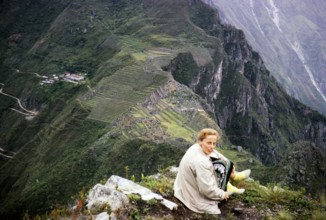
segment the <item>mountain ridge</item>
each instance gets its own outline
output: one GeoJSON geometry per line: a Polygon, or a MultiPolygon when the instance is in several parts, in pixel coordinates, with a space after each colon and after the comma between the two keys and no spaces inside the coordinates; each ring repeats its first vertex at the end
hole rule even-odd
{"type": "Polygon", "coordinates": [[[325,85],[323,74],[325,57],[322,50],[325,40],[325,30],[322,9],[326,7],[323,1],[307,2],[302,2],[298,3],[294,1],[283,2],[278,0],[259,2],[252,1],[242,2],[238,5],[236,1],[225,1],[203,0],[208,4],[217,9],[222,14],[223,22],[234,25],[244,31],[250,43],[261,55],[266,63],[267,67],[282,86],[290,95],[298,99],[302,102],[325,115],[326,108],[325,85]]]}
{"type": "MultiPolygon", "coordinates": [[[[4,91],[21,99],[24,106],[30,109],[36,108],[40,113],[30,122],[10,109],[17,104],[0,97],[1,115],[0,147],[17,153],[13,159],[4,158],[0,163],[2,172],[0,180],[1,196],[1,215],[20,215],[26,211],[35,214],[47,211],[56,203],[64,203],[82,187],[88,187],[113,173],[119,175],[129,172],[140,178],[141,174],[153,174],[159,168],[176,165],[186,149],[195,139],[195,133],[203,127],[212,127],[224,134],[220,145],[227,149],[232,148],[232,144],[240,145],[251,151],[265,163],[276,164],[291,144],[298,140],[321,137],[318,147],[324,143],[325,118],[282,92],[274,79],[270,76],[258,54],[252,51],[246,42],[242,31],[220,24],[217,13],[199,1],[181,1],[175,6],[173,1],[105,1],[79,2],[65,1],[51,2],[39,1],[37,7],[23,8],[27,19],[0,26],[1,33],[5,33],[1,39],[1,71],[0,78],[4,91]],[[49,86],[41,86],[39,77],[22,72],[37,73],[44,76],[59,75],[67,71],[77,73],[87,73],[85,83],[77,84],[61,81],[49,86]],[[13,43],[8,38],[14,33],[19,33],[30,28],[38,30],[42,17],[36,16],[34,12],[39,7],[50,12],[55,8],[52,21],[61,15],[60,20],[67,14],[73,17],[54,27],[52,22],[45,19],[42,31],[24,33],[19,41],[13,43]],[[267,93],[264,84],[271,86],[269,100],[260,94],[267,93]],[[286,116],[293,120],[293,126],[287,126],[286,116]],[[269,105],[274,103],[276,107],[266,115],[269,105]],[[277,142],[270,132],[276,133],[282,142],[277,142]],[[287,104],[281,107],[277,103],[283,100],[287,104]],[[241,138],[254,136],[253,141],[241,138]],[[297,120],[305,114],[304,122],[297,120]],[[270,152],[275,152],[273,157],[268,158],[270,152]],[[29,19],[41,19],[33,23],[29,19]],[[306,125],[307,131],[302,133],[306,125]]],[[[269,169],[258,163],[251,164],[249,158],[237,166],[251,166],[263,180],[269,169]]],[[[20,7],[14,1],[12,7],[20,7]]]]}

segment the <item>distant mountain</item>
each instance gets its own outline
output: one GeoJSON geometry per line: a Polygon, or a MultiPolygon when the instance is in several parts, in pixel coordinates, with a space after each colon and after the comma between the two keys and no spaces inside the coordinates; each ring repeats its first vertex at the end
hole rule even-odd
{"type": "Polygon", "coordinates": [[[326,115],[326,56],[325,52],[326,38],[326,20],[324,14],[326,7],[326,2],[322,0],[306,1],[302,1],[289,0],[285,1],[279,0],[268,0],[258,1],[250,0],[246,1],[234,0],[203,0],[219,10],[224,23],[231,24],[241,29],[245,32],[246,37],[255,50],[261,54],[268,68],[278,81],[285,89],[292,96],[323,114],[326,115]]]}
{"type": "Polygon", "coordinates": [[[291,169],[292,175],[283,182],[288,185],[294,178],[296,185],[303,185],[313,193],[325,191],[322,181],[315,183],[313,177],[324,178],[325,170],[323,166],[326,136],[326,117],[288,96],[266,67],[260,55],[250,47],[242,30],[223,24],[216,10],[198,0],[109,0],[75,1],[65,0],[43,1],[0,1],[0,106],[0,214],[2,218],[14,219],[25,213],[33,215],[46,212],[56,204],[65,204],[82,189],[89,187],[113,174],[124,176],[134,176],[139,179],[144,174],[152,174],[165,167],[178,164],[184,152],[196,139],[196,132],[206,126],[218,129],[224,136],[219,144],[235,162],[238,168],[253,168],[252,176],[262,181],[274,181],[291,169]],[[311,161],[318,161],[312,166],[313,174],[309,180],[298,178],[302,172],[300,158],[307,164],[311,161]],[[302,148],[315,150],[307,159],[304,154],[291,152],[302,148]],[[287,169],[281,166],[290,156],[295,163],[295,167],[287,169]],[[240,154],[236,149],[243,149],[245,153],[240,154]]]}

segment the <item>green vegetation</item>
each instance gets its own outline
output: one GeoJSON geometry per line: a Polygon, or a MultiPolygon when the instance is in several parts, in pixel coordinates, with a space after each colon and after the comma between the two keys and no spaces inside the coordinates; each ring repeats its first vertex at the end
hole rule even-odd
{"type": "Polygon", "coordinates": [[[186,85],[190,85],[190,84],[193,79],[198,73],[198,68],[192,55],[190,54],[192,53],[182,53],[180,54],[179,54],[175,61],[176,63],[175,70],[174,68],[173,75],[174,79],[186,85]]]}
{"type": "MultiPolygon", "coordinates": [[[[227,220],[236,219],[242,219],[242,212],[245,213],[246,217],[257,219],[276,220],[298,219],[299,220],[309,219],[316,220],[322,219],[326,213],[325,205],[322,200],[316,200],[306,196],[303,190],[297,191],[271,184],[267,186],[260,185],[258,181],[251,180],[249,181],[243,181],[236,183],[238,187],[242,187],[246,189],[245,193],[240,195],[232,195],[228,201],[219,204],[222,214],[218,215],[199,214],[186,209],[182,203],[173,197],[173,184],[175,177],[175,173],[170,172],[168,167],[159,173],[151,176],[142,176],[140,184],[178,204],[178,209],[173,211],[169,211],[156,200],[143,201],[139,195],[133,194],[128,195],[129,200],[131,205],[127,212],[130,219],[181,219],[186,215],[188,219],[223,219],[227,220]],[[237,212],[240,203],[241,211],[237,212]]],[[[86,210],[81,209],[73,213],[65,207],[55,207],[48,215],[40,216],[40,219],[45,219],[51,217],[65,217],[72,216],[76,217],[81,216],[85,217],[89,215],[86,210]]],[[[81,191],[75,199],[76,204],[83,204],[83,191],[81,191]]]]}
{"type": "Polygon", "coordinates": [[[250,182],[243,182],[237,186],[246,188],[246,193],[242,194],[239,198],[251,205],[255,204],[258,209],[267,209],[265,208],[273,209],[278,213],[272,217],[267,219],[313,219],[314,213],[318,213],[322,212],[325,213],[323,206],[320,201],[314,200],[306,196],[304,190],[299,191],[295,191],[288,188],[282,188],[279,186],[270,184],[269,186],[265,187],[258,184],[259,183],[254,181],[250,182]]]}
{"type": "Polygon", "coordinates": [[[174,178],[170,178],[174,176],[170,174],[166,171],[162,171],[166,173],[160,174],[157,176],[146,176],[146,178],[143,174],[142,176],[140,184],[147,188],[148,188],[154,192],[170,196],[173,196],[173,186],[174,178]],[[169,176],[166,175],[169,174],[169,176]]]}
{"type": "MultiPolygon", "coordinates": [[[[158,180],[143,176],[152,174],[168,166],[177,165],[185,151],[196,140],[196,132],[205,126],[219,129],[223,135],[221,151],[231,158],[239,168],[252,168],[257,178],[265,178],[268,174],[267,169],[252,155],[258,155],[260,159],[271,158],[274,163],[290,144],[288,139],[296,140],[305,123],[312,122],[307,119],[297,120],[305,110],[303,106],[294,108],[287,103],[298,104],[282,93],[274,82],[269,80],[267,74],[258,72],[263,67],[248,64],[243,75],[237,70],[237,65],[230,54],[237,44],[226,44],[227,52],[221,45],[225,44],[223,37],[235,31],[240,39],[242,34],[230,28],[226,30],[217,21],[212,11],[198,1],[191,4],[169,0],[156,2],[123,0],[75,2],[57,0],[49,2],[30,2],[21,5],[14,1],[2,3],[0,28],[3,34],[0,38],[0,84],[3,91],[18,98],[27,109],[35,109],[40,113],[29,121],[14,109],[20,108],[15,100],[1,95],[0,102],[0,147],[13,152],[14,158],[1,158],[0,193],[0,215],[12,219],[20,219],[25,213],[25,220],[54,209],[49,218],[55,218],[66,212],[62,209],[81,188],[88,188],[113,174],[130,177],[159,192],[172,195],[171,180],[167,178],[158,180]],[[47,76],[60,75],[68,71],[74,73],[86,73],[85,84],[75,84],[61,81],[47,86],[40,86],[41,79],[47,76]],[[261,85],[268,84],[264,99],[268,100],[269,121],[259,110],[263,109],[261,96],[256,92],[255,82],[260,82],[259,74],[264,80],[261,85]],[[253,154],[238,152],[231,148],[229,137],[233,144],[238,144],[252,150],[253,154]],[[235,111],[234,107],[248,99],[253,100],[245,112],[235,111]],[[223,60],[222,83],[212,78],[223,60]],[[222,87],[219,94],[207,94],[208,88],[222,87]],[[192,85],[193,91],[174,81],[172,77],[184,85],[192,85]],[[217,125],[216,120],[224,124],[225,133],[217,125]],[[20,38],[11,40],[14,33],[21,33],[20,38]],[[275,155],[269,157],[271,149],[275,150],[275,155]]],[[[313,121],[326,119],[315,113],[310,113],[313,121]]],[[[136,208],[133,215],[135,219],[144,214],[136,208]]],[[[143,204],[149,213],[151,208],[159,206],[154,204],[143,204]]]]}

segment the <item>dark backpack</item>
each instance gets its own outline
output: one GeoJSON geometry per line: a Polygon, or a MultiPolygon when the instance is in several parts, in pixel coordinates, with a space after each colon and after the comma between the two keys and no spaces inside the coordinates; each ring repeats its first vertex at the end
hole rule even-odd
{"type": "Polygon", "coordinates": [[[216,175],[217,175],[218,183],[219,188],[225,191],[226,191],[226,187],[227,183],[229,180],[233,167],[233,162],[229,160],[225,160],[221,159],[211,158],[216,175]]]}

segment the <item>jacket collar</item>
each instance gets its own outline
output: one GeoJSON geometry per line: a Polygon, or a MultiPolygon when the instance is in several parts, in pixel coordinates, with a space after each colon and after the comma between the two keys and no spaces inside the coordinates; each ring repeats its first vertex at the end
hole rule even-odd
{"type": "Polygon", "coordinates": [[[219,153],[215,150],[213,150],[213,152],[208,155],[210,157],[216,159],[220,159],[219,153]]]}

